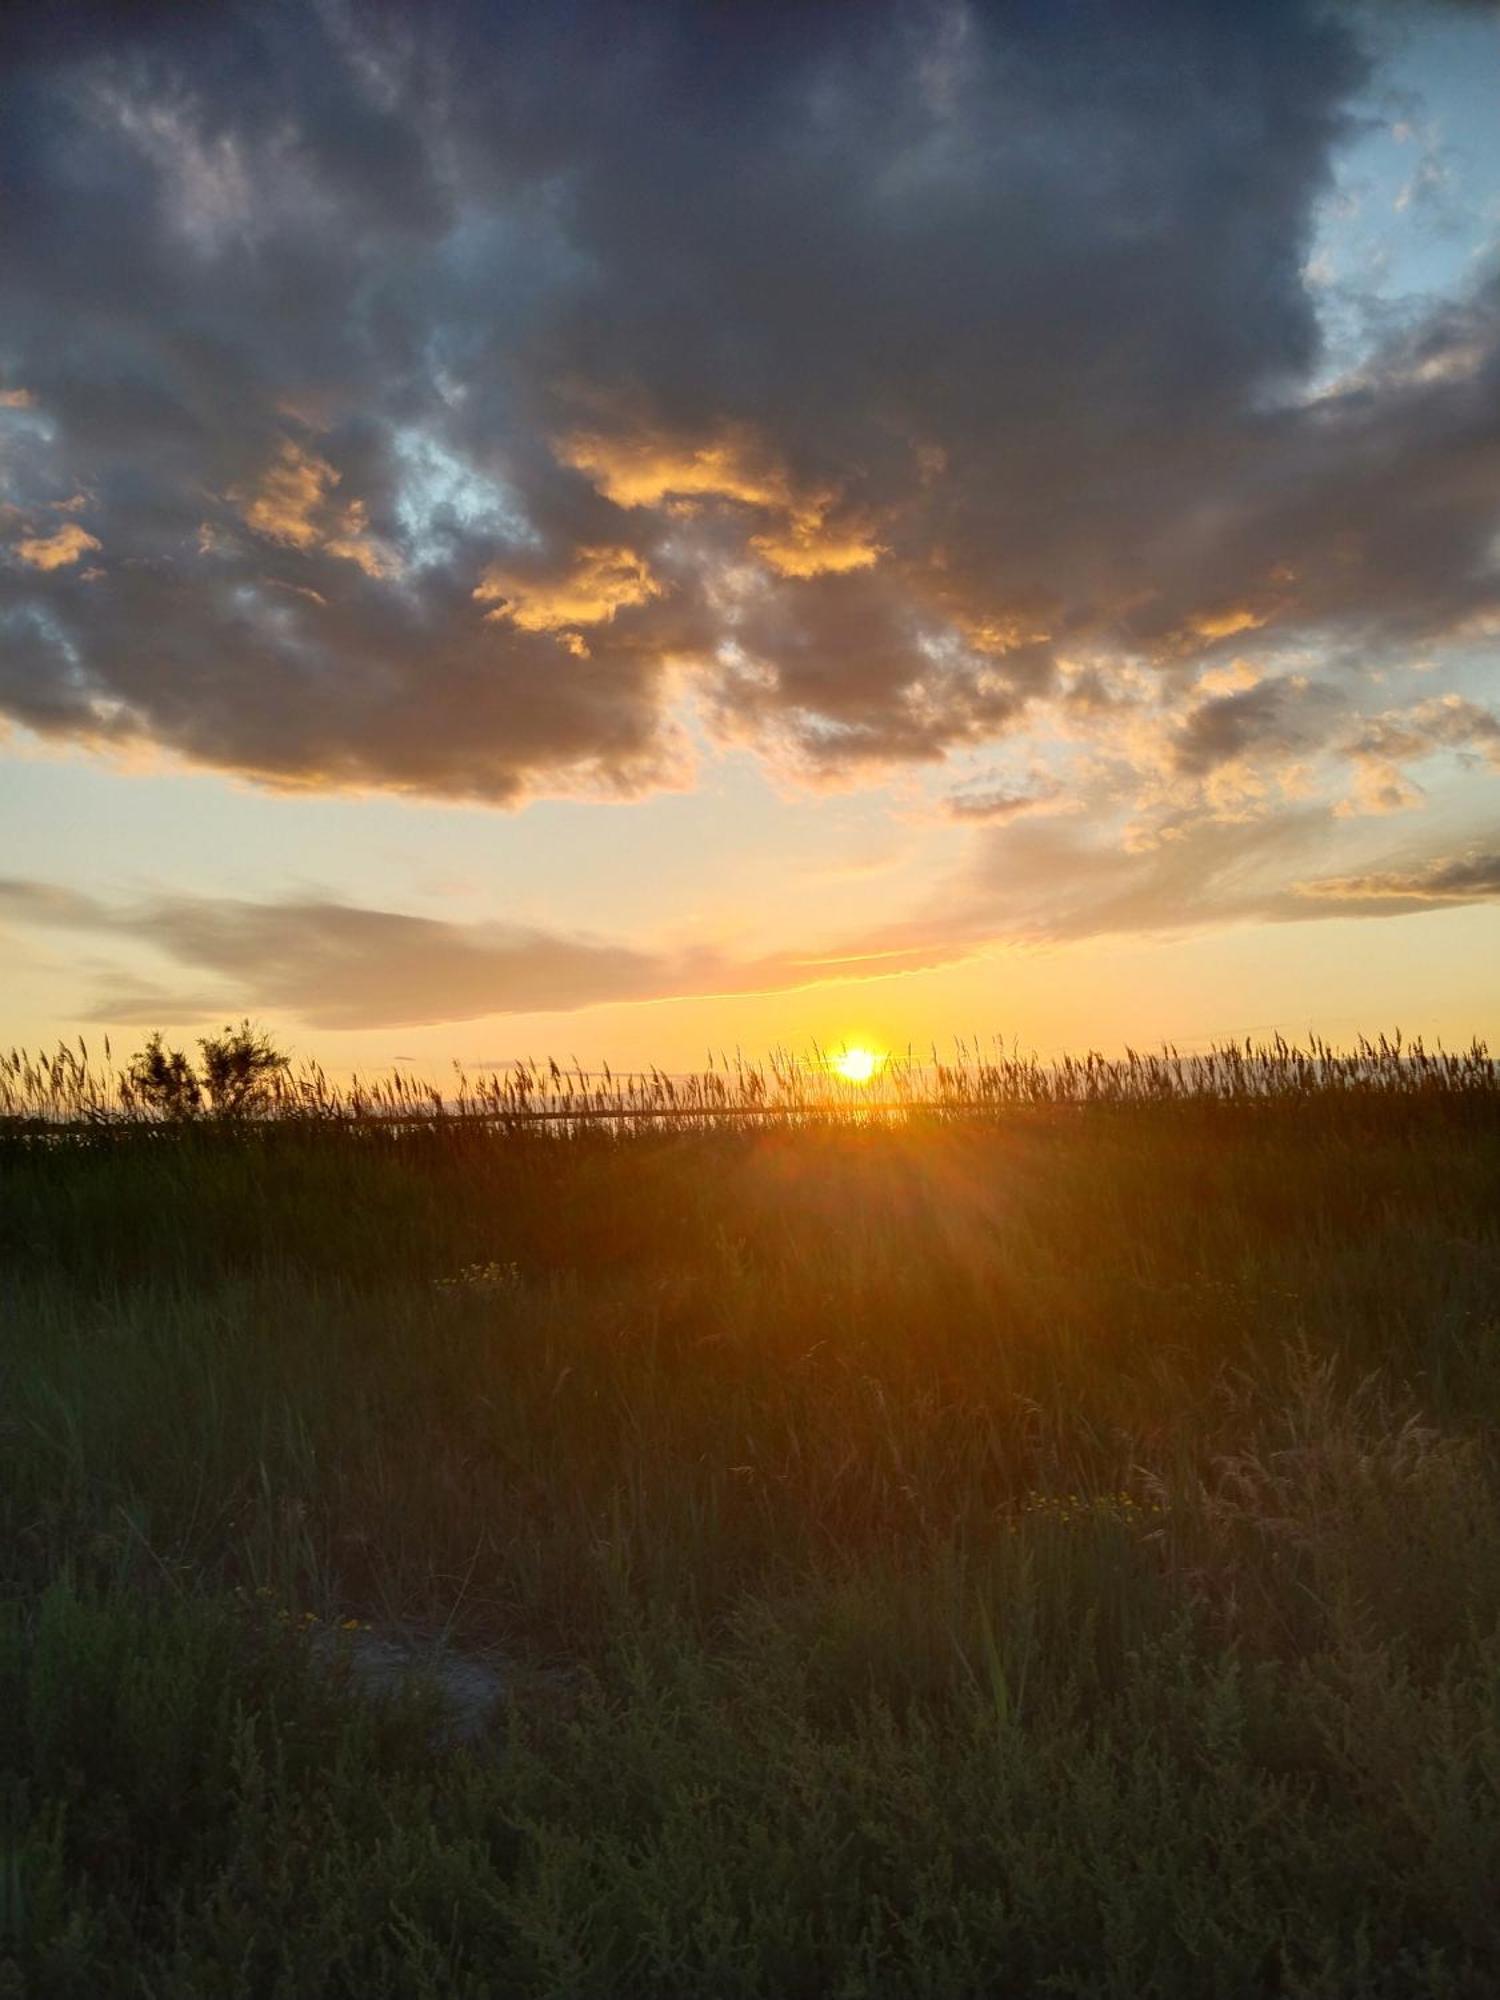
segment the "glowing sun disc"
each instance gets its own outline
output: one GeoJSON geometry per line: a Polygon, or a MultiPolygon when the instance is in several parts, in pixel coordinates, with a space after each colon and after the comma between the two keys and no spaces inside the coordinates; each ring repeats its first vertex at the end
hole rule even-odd
{"type": "Polygon", "coordinates": [[[831,1067],[846,1082],[862,1085],[871,1081],[881,1065],[881,1059],[873,1050],[859,1046],[851,1046],[832,1058],[831,1067]]]}

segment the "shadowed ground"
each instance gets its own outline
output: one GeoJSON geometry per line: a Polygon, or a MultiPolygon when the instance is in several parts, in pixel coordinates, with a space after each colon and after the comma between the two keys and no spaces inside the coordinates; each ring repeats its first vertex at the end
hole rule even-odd
{"type": "Polygon", "coordinates": [[[1500,1548],[1495,1427],[1500,1411],[1500,1121],[1492,1088],[1300,1095],[1258,1104],[1167,1101],[868,1127],[630,1133],[212,1123],[105,1131],[79,1144],[0,1140],[3,1361],[4,1764],[15,1833],[5,1977],[36,1993],[452,1995],[1486,1995],[1500,1978],[1500,1548]],[[442,1674],[474,1681],[455,1707],[442,1674]]]}

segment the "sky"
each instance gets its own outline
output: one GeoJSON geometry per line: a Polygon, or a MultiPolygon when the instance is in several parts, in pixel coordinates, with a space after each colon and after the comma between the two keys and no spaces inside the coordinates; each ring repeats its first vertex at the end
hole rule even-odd
{"type": "Polygon", "coordinates": [[[216,8],[11,7],[0,30],[0,1044],[194,1037],[247,1014],[337,1072],[558,1056],[683,1070],[719,1049],[1005,1040],[1040,1052],[1383,1029],[1500,1043],[1500,11],[1478,4],[1067,0],[505,5],[263,0],[216,8]]]}

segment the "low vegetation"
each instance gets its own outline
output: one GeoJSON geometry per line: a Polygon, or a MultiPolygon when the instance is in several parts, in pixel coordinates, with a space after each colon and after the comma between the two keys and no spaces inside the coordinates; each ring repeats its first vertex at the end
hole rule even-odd
{"type": "Polygon", "coordinates": [[[1007,1059],[898,1066],[861,1099],[787,1066],[682,1080],[587,1078],[546,1067],[439,1092],[343,1090],[267,1060],[244,1090],[167,1103],[78,1053],[8,1062],[0,1082],[0,1596],[0,1995],[215,1996],[1061,1996],[1489,1996],[1500,1969],[1500,1077],[1482,1048],[1449,1057],[1393,1044],[1042,1066],[1007,1059]],[[509,1692],[477,1736],[454,1741],[437,1676],[376,1699],[353,1671],[365,1631],[492,1665],[509,1692]]]}

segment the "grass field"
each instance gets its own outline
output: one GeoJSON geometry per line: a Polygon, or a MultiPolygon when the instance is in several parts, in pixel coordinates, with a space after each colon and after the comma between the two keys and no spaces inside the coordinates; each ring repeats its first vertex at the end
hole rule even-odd
{"type": "Polygon", "coordinates": [[[1481,1051],[1443,1064],[1385,1049],[1339,1065],[1278,1051],[1209,1068],[1098,1068],[1095,1083],[940,1078],[952,1108],[873,1118],[789,1106],[785,1119],[707,1119],[701,1094],[652,1121],[525,1123],[516,1113],[562,1089],[551,1077],[478,1117],[388,1118],[309,1088],[270,1116],[153,1121],[63,1081],[50,1130],[43,1072],[12,1066],[0,1148],[0,1808],[0,1993],[9,1996],[839,1996],[1491,1996],[1500,1979],[1500,1079],[1481,1051]],[[445,1657],[489,1662],[508,1690],[479,1734],[458,1741],[441,1692],[445,1657]],[[398,1635],[433,1666],[388,1700],[360,1692],[359,1647],[398,1635]]]}

